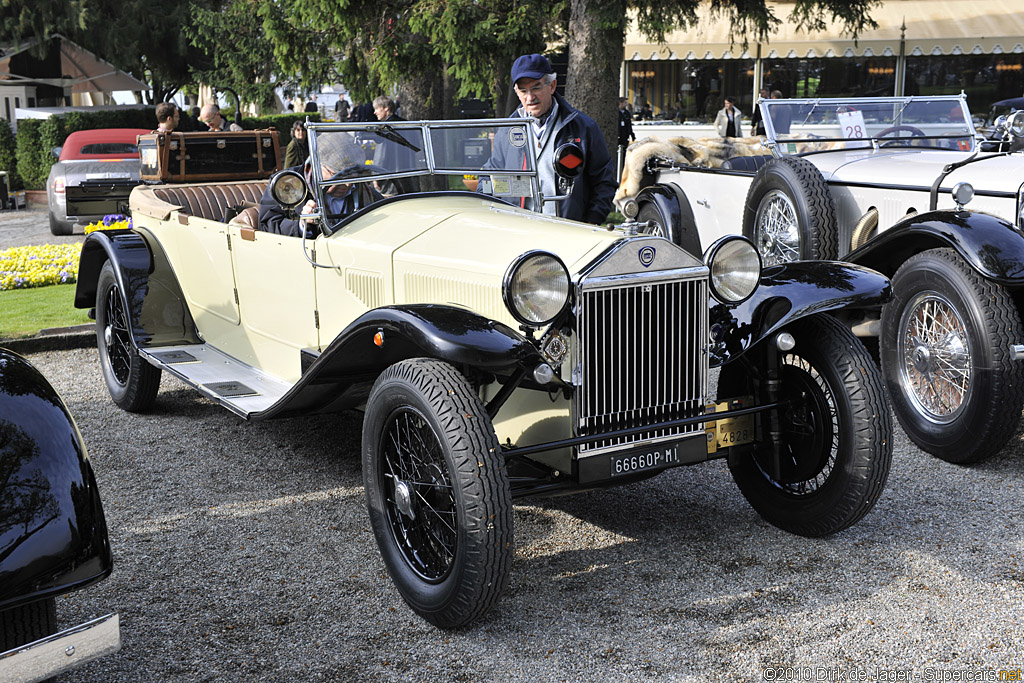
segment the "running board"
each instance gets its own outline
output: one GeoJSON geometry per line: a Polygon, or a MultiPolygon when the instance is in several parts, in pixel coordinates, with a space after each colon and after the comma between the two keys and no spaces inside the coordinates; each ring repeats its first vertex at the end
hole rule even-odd
{"type": "Polygon", "coordinates": [[[239,361],[205,344],[189,345],[140,348],[139,353],[149,363],[168,372],[241,417],[248,419],[250,415],[267,410],[275,404],[291,389],[291,385],[239,361]]]}

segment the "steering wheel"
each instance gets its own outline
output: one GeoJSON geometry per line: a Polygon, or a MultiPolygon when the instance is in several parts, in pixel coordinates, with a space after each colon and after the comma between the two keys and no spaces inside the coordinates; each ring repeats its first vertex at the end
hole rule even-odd
{"type": "MultiPolygon", "coordinates": [[[[907,132],[911,134],[910,137],[925,137],[925,133],[920,129],[910,125],[896,125],[885,129],[877,134],[879,138],[884,137],[893,133],[907,132]]],[[[883,146],[897,142],[897,140],[890,140],[879,146],[883,146]]]]}

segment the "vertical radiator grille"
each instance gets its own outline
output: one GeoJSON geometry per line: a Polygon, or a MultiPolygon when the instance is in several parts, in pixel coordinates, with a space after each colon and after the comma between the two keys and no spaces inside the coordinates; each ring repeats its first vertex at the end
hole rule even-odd
{"type": "MultiPolygon", "coordinates": [[[[579,372],[573,422],[579,436],[599,435],[612,431],[649,425],[700,414],[707,381],[705,346],[708,341],[708,295],[706,278],[635,284],[605,288],[584,286],[579,301],[575,366],[579,372]]],[[[701,425],[649,431],[632,436],[611,438],[580,447],[579,455],[589,455],[608,450],[619,450],[639,443],[667,440],[702,431],[701,425]]]]}

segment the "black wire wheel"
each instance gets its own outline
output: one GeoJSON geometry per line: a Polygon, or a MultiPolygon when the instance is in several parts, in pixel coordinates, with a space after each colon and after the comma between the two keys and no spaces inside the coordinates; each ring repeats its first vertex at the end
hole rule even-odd
{"type": "Polygon", "coordinates": [[[892,278],[894,297],[882,310],[881,365],[894,410],[908,437],[923,450],[946,461],[961,464],[975,463],[999,451],[1013,435],[1024,407],[1024,366],[1013,358],[1012,347],[1024,338],[1024,327],[1012,296],[1003,287],[982,277],[951,248],[925,250],[906,261],[892,278]]]}
{"type": "MultiPolygon", "coordinates": [[[[743,494],[762,517],[779,528],[804,536],[823,536],[840,531],[857,522],[872,508],[883,490],[890,469],[892,424],[880,374],[868,351],[846,326],[826,314],[798,320],[787,328],[797,342],[792,350],[780,354],[779,371],[781,382],[780,400],[787,406],[778,412],[781,437],[780,457],[777,468],[769,435],[770,425],[768,414],[761,414],[760,440],[748,452],[729,459],[730,471],[743,494]]],[[[719,379],[718,400],[745,395],[763,396],[764,378],[737,362],[723,367],[719,379]]]]}
{"type": "Polygon", "coordinates": [[[412,359],[390,366],[376,381],[369,397],[363,427],[363,474],[371,525],[388,572],[406,603],[423,618],[441,628],[457,628],[483,615],[493,607],[507,583],[513,548],[511,488],[490,419],[468,381],[449,364],[429,359],[412,359]]]}
{"type": "Polygon", "coordinates": [[[152,407],[159,389],[161,370],[149,364],[138,354],[131,336],[130,320],[125,303],[125,297],[117,280],[113,265],[108,261],[101,270],[97,284],[96,317],[97,345],[102,373],[110,395],[118,406],[129,412],[143,412],[152,407]]]}

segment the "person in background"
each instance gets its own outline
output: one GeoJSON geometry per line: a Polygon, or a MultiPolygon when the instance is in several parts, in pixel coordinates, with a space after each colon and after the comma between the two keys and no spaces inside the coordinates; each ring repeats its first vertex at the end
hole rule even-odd
{"type": "Polygon", "coordinates": [[[235,132],[243,130],[241,126],[233,122],[229,123],[221,114],[219,106],[213,103],[204,105],[200,114],[200,121],[208,126],[210,131],[219,132],[231,131],[235,132]]]}
{"type": "Polygon", "coordinates": [[[718,133],[721,137],[742,137],[742,133],[741,120],[742,114],[739,109],[735,107],[735,97],[731,96],[727,96],[724,100],[724,108],[717,113],[714,125],[718,133]]]}
{"type": "Polygon", "coordinates": [[[180,116],[179,110],[174,103],[167,102],[163,102],[157,105],[155,112],[158,123],[157,132],[166,133],[172,132],[178,124],[180,116]]]}
{"type": "Polygon", "coordinates": [[[313,113],[318,112],[318,107],[317,98],[316,94],[311,94],[309,100],[305,103],[304,111],[313,113]]]}
{"type": "MultiPolygon", "coordinates": [[[[410,148],[393,141],[381,139],[376,142],[373,163],[385,169],[396,172],[413,170],[417,168],[415,156],[415,152],[410,148]]],[[[380,182],[378,188],[384,196],[409,193],[419,191],[419,179],[414,178],[397,178],[380,182]]],[[[379,96],[373,100],[372,106],[376,120],[383,122],[405,121],[395,113],[396,106],[394,100],[387,96],[379,96]]],[[[403,136],[411,142],[408,136],[403,136]]]]}
{"type": "MultiPolygon", "coordinates": [[[[322,179],[349,177],[353,174],[358,174],[365,161],[365,153],[348,132],[330,132],[317,137],[318,154],[322,179]]],[[[287,236],[314,238],[320,233],[315,219],[298,219],[295,213],[287,211],[278,205],[271,195],[269,184],[260,201],[258,216],[258,229],[287,236]]],[[[340,183],[329,186],[324,191],[327,205],[322,219],[334,222],[338,221],[381,199],[381,195],[374,190],[369,182],[357,183],[340,183]]],[[[307,158],[303,164],[289,169],[303,174],[309,187],[313,187],[312,158],[307,158]]],[[[297,213],[306,214],[317,212],[317,203],[309,197],[297,213]]]]}
{"type": "MultiPolygon", "coordinates": [[[[776,135],[789,134],[792,120],[792,112],[787,106],[779,106],[772,109],[771,117],[774,130],[776,135]]],[[[771,94],[771,99],[782,99],[784,94],[779,90],[774,90],[771,94]]]]}
{"type": "Polygon", "coordinates": [[[299,166],[303,164],[309,156],[308,141],[306,137],[306,133],[303,121],[295,121],[292,126],[291,133],[292,138],[287,146],[285,155],[284,164],[286,168],[295,166],[299,166]]]}
{"type": "MultiPolygon", "coordinates": [[[[761,110],[756,101],[754,104],[754,110],[751,117],[751,134],[755,136],[764,136],[766,133],[761,114],[761,110]]],[[[769,88],[761,88],[759,91],[759,99],[769,99],[769,88]]]]}
{"type": "Polygon", "coordinates": [[[189,117],[193,123],[193,130],[198,131],[204,131],[209,129],[200,119],[200,115],[201,111],[199,106],[192,106],[189,113],[189,117]]]}
{"type": "MultiPolygon", "coordinates": [[[[537,153],[537,168],[542,194],[546,197],[564,195],[566,189],[555,173],[553,164],[555,151],[564,143],[571,141],[581,146],[585,159],[583,170],[572,185],[568,198],[560,202],[544,202],[543,207],[534,207],[531,198],[522,198],[524,207],[565,218],[597,224],[604,222],[612,206],[612,198],[616,189],[615,166],[600,130],[592,118],[575,109],[556,91],[557,85],[556,75],[547,58],[539,54],[529,54],[516,58],[511,71],[511,81],[521,104],[511,117],[536,119],[527,127],[528,144],[535,144],[537,153]]],[[[516,146],[507,130],[505,134],[496,135],[491,159],[485,164],[485,168],[505,170],[523,167],[522,143],[516,146]]]]}
{"type": "Polygon", "coordinates": [[[345,121],[349,118],[350,106],[347,100],[340,96],[335,105],[335,121],[345,121]]]}
{"type": "Polygon", "coordinates": [[[619,168],[621,168],[624,161],[625,151],[631,141],[635,141],[636,137],[632,125],[632,115],[628,108],[628,99],[625,97],[619,97],[618,102],[618,156],[619,168]]]}

